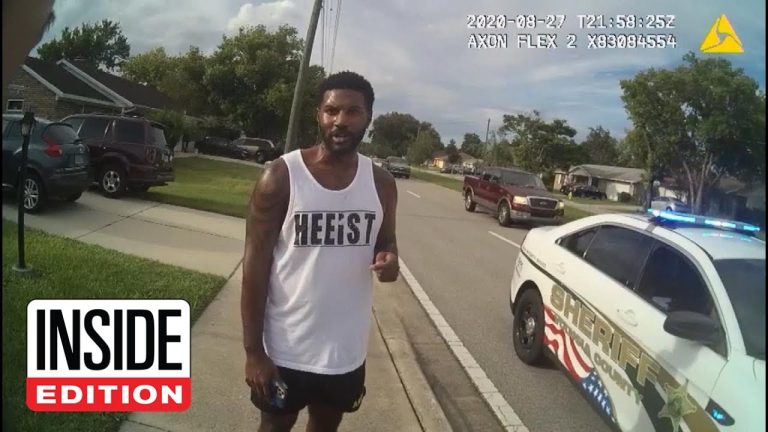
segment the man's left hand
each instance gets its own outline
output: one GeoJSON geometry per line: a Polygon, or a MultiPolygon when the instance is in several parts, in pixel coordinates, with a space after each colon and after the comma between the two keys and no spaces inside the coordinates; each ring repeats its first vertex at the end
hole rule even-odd
{"type": "Polygon", "coordinates": [[[370,268],[372,271],[376,272],[379,281],[384,283],[396,281],[399,273],[399,265],[398,256],[391,252],[382,251],[377,253],[370,268]]]}

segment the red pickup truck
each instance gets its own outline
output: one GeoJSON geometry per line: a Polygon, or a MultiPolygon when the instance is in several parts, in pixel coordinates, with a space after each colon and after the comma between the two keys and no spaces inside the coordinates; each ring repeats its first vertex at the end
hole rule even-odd
{"type": "Polygon", "coordinates": [[[549,193],[539,176],[516,168],[487,167],[481,171],[480,175],[468,175],[464,177],[463,190],[464,201],[466,210],[472,212],[479,206],[487,209],[496,215],[500,225],[507,226],[514,222],[520,222],[539,224],[561,224],[564,212],[564,203],[549,193]]]}

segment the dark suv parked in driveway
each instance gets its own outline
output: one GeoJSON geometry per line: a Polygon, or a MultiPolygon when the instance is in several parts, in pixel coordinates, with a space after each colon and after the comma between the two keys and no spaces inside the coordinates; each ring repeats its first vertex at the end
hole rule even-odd
{"type": "Polygon", "coordinates": [[[251,152],[234,144],[233,142],[225,138],[213,136],[206,136],[200,143],[196,143],[195,146],[199,153],[234,158],[243,160],[251,158],[251,152]]]}
{"type": "Polygon", "coordinates": [[[164,126],[144,118],[119,115],[85,114],[78,114],[64,118],[62,122],[70,124],[90,150],[92,168],[100,190],[105,196],[113,198],[121,196],[127,189],[143,192],[154,186],[160,186],[175,180],[172,164],[173,157],[165,139],[164,126]]]}
{"type": "MultiPolygon", "coordinates": [[[[70,201],[76,201],[90,185],[88,150],[69,125],[38,118],[30,136],[27,163],[27,172],[24,184],[23,204],[26,211],[32,213],[41,211],[50,198],[60,198],[70,201]]],[[[3,114],[2,142],[3,191],[17,191],[19,186],[19,170],[21,162],[22,140],[20,122],[22,115],[3,114]]]]}
{"type": "Polygon", "coordinates": [[[269,140],[260,138],[241,137],[232,141],[232,144],[239,149],[248,152],[247,158],[261,164],[271,161],[278,158],[283,154],[282,149],[269,140]]]}

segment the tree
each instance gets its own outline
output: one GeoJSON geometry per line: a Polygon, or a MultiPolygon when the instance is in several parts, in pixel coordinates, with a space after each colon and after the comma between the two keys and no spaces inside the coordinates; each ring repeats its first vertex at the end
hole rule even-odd
{"type": "Polygon", "coordinates": [[[420,121],[410,114],[394,112],[384,114],[380,115],[373,120],[372,127],[369,133],[372,145],[387,149],[395,155],[401,156],[408,154],[410,148],[422,134],[426,134],[432,138],[431,143],[433,151],[441,147],[440,138],[439,134],[430,123],[420,121]]]}
{"type": "Polygon", "coordinates": [[[765,131],[765,99],[756,81],[745,75],[743,69],[734,69],[728,60],[720,58],[697,59],[692,52],[683,56],[683,64],[672,70],[648,70],[621,82],[625,107],[640,137],[636,142],[645,147],[646,161],[645,167],[650,171],[649,183],[665,174],[675,175],[686,180],[693,211],[699,213],[703,208],[704,192],[715,186],[723,175],[730,175],[748,182],[764,175],[765,131]]]}
{"type": "Polygon", "coordinates": [[[589,127],[590,131],[586,138],[581,144],[588,157],[589,162],[593,164],[606,165],[616,165],[618,157],[617,144],[616,139],[611,136],[609,131],[604,129],[601,125],[596,128],[589,127]]]}
{"type": "Polygon", "coordinates": [[[121,65],[121,71],[124,77],[130,80],[155,87],[177,101],[178,105],[184,107],[187,113],[197,115],[212,114],[221,114],[216,105],[209,102],[208,97],[210,90],[205,86],[204,81],[207,65],[207,59],[197,47],[191,46],[186,54],[178,56],[168,56],[162,46],[129,58],[121,65]]]}
{"type": "Polygon", "coordinates": [[[635,129],[630,129],[626,134],[624,138],[618,141],[617,146],[617,164],[620,166],[634,168],[643,168],[646,166],[647,152],[647,145],[637,141],[642,139],[641,132],[635,129]]]}
{"type": "Polygon", "coordinates": [[[550,175],[558,168],[563,168],[582,161],[583,152],[573,139],[576,132],[565,120],[555,119],[550,122],[543,120],[539,112],[534,110],[531,114],[503,115],[503,125],[499,128],[499,133],[511,136],[510,143],[515,164],[524,169],[534,172],[550,175]]]}
{"type": "MultiPolygon", "coordinates": [[[[286,24],[271,32],[263,25],[252,27],[242,27],[234,36],[224,36],[222,42],[206,63],[204,85],[210,91],[209,102],[226,115],[228,121],[244,131],[247,135],[267,138],[279,141],[285,136],[293,97],[294,87],[304,42],[298,37],[296,29],[286,24]]],[[[317,92],[320,81],[326,77],[323,67],[313,65],[307,72],[305,92],[301,97],[301,114],[298,133],[299,141],[305,146],[315,144],[317,128],[314,109],[317,105],[318,97],[317,92]]]]}
{"type": "Polygon", "coordinates": [[[84,23],[79,27],[72,29],[65,27],[61,34],[59,39],[54,39],[42,45],[37,51],[40,58],[47,61],[56,61],[63,59],[83,61],[96,67],[102,67],[108,70],[116,70],[130,56],[130,46],[120,27],[119,23],[105,19],[100,22],[92,24],[84,23]]]}
{"type": "Polygon", "coordinates": [[[401,156],[407,154],[410,143],[415,140],[419,130],[420,122],[410,114],[394,112],[384,114],[380,115],[373,120],[371,129],[369,135],[372,144],[386,149],[395,155],[401,156]]]}
{"type": "Polygon", "coordinates": [[[168,56],[163,47],[158,47],[143,53],[131,56],[121,65],[121,70],[123,77],[132,81],[160,88],[172,70],[176,68],[175,58],[168,56]]]}
{"type": "Polygon", "coordinates": [[[448,146],[444,147],[448,157],[448,161],[450,164],[454,164],[458,162],[461,157],[460,155],[454,139],[451,139],[448,146]]]}
{"type": "Polygon", "coordinates": [[[439,144],[439,138],[434,134],[428,132],[426,133],[422,132],[408,149],[407,158],[412,165],[420,165],[432,158],[432,156],[439,144]]]}
{"type": "Polygon", "coordinates": [[[479,136],[475,133],[465,133],[463,141],[461,147],[461,151],[472,156],[476,158],[483,158],[485,155],[485,146],[479,136]]]}

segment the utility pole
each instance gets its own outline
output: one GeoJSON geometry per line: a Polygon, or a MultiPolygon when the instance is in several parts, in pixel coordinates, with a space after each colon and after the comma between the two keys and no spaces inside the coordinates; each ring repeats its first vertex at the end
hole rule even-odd
{"type": "Polygon", "coordinates": [[[484,157],[487,156],[489,149],[488,142],[490,127],[490,121],[491,119],[489,117],[487,124],[486,134],[484,143],[484,147],[486,155],[484,155],[484,157]]]}
{"type": "Polygon", "coordinates": [[[305,76],[308,68],[320,13],[322,6],[323,0],[315,0],[305,41],[304,53],[301,62],[296,83],[289,120],[286,141],[284,149],[285,154],[296,148],[296,131],[300,114],[301,95],[303,91],[305,76]]]}

